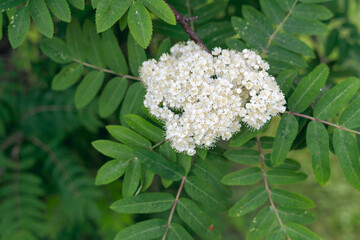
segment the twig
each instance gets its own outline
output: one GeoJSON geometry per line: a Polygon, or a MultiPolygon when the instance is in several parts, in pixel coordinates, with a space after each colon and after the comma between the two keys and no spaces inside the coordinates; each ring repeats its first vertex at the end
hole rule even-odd
{"type": "MultiPolygon", "coordinates": [[[[261,147],[259,137],[256,137],[257,148],[258,148],[260,159],[261,166],[261,170],[265,186],[265,188],[267,192],[271,206],[274,212],[279,223],[285,234],[286,234],[286,230],[285,226],[280,217],[277,209],[272,199],[271,195],[271,191],[268,183],[267,178],[265,171],[264,158],[261,147]]],[[[291,240],[289,236],[286,237],[288,238],[286,239],[291,240]]]]}
{"type": "Polygon", "coordinates": [[[149,148],[150,152],[151,151],[162,144],[166,142],[166,139],[165,139],[160,142],[156,144],[149,148]]]}
{"type": "Polygon", "coordinates": [[[15,133],[6,139],[5,140],[5,141],[1,143],[0,148],[0,150],[4,150],[10,146],[11,145],[17,142],[22,138],[23,134],[21,132],[17,132],[15,133]]]}

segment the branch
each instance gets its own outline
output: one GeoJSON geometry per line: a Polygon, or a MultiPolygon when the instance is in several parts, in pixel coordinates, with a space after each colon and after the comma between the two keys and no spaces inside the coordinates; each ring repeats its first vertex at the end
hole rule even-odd
{"type": "Polygon", "coordinates": [[[17,132],[15,133],[3,141],[0,146],[0,150],[4,150],[13,144],[17,142],[22,139],[23,135],[21,132],[17,132]]]}

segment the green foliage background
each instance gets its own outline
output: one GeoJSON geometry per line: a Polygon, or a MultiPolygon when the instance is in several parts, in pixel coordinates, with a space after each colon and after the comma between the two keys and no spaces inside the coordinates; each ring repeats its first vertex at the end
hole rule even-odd
{"type": "Polygon", "coordinates": [[[273,0],[248,1],[226,0],[168,0],[171,5],[186,17],[200,16],[189,24],[209,49],[218,46],[239,50],[250,48],[263,54],[287,99],[288,113],[274,118],[260,132],[244,128],[228,142],[219,142],[214,149],[199,149],[195,159],[175,152],[163,138],[162,123],[151,117],[141,102],[146,90],[138,80],[138,67],[148,58],[157,58],[175,43],[190,38],[180,26],[168,5],[163,0],[91,0],[0,0],[0,239],[161,239],[164,234],[171,209],[179,188],[181,192],[166,239],[285,239],[284,228],[288,239],[358,239],[360,226],[360,179],[359,147],[360,115],[359,81],[360,71],[360,2],[356,0],[273,0]],[[281,222],[271,206],[261,170],[265,172],[281,222]],[[264,162],[259,156],[256,135],[260,141],[264,162]]]}

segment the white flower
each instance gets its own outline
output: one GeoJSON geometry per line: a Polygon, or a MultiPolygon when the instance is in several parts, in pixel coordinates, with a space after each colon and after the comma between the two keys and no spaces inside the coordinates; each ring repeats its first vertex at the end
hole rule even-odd
{"type": "Polygon", "coordinates": [[[192,41],[185,43],[178,43],[172,47],[169,54],[163,54],[158,62],[153,59],[144,62],[140,70],[140,76],[147,89],[144,104],[152,115],[164,121],[166,129],[166,137],[170,142],[173,148],[180,152],[185,152],[189,155],[195,155],[195,146],[208,148],[212,146],[217,139],[229,140],[232,135],[240,130],[241,121],[253,128],[258,129],[266,123],[272,116],[285,111],[285,99],[274,78],[267,73],[269,66],[256,52],[246,49],[241,52],[230,50],[223,50],[218,47],[213,50],[212,55],[204,50],[192,41]]]}

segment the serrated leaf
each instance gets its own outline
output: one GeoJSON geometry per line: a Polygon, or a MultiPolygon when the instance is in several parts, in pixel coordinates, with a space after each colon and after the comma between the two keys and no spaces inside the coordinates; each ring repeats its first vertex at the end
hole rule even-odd
{"type": "Polygon", "coordinates": [[[351,102],[349,105],[342,113],[339,120],[339,124],[343,126],[344,127],[353,129],[359,127],[360,125],[360,97],[358,97],[358,98],[351,102]]]}
{"type": "Polygon", "coordinates": [[[75,7],[81,10],[84,10],[85,6],[85,0],[69,0],[67,1],[75,7]]]}
{"type": "Polygon", "coordinates": [[[149,45],[152,35],[152,23],[151,18],[149,13],[142,3],[138,1],[135,1],[131,6],[129,10],[128,17],[128,24],[130,32],[136,41],[141,47],[145,48],[149,45]]]}
{"type": "Polygon", "coordinates": [[[303,68],[307,67],[307,64],[305,60],[298,54],[287,50],[283,48],[272,45],[273,46],[269,46],[266,52],[267,57],[275,60],[289,64],[294,66],[303,68]]]}
{"type": "Polygon", "coordinates": [[[150,219],[152,220],[148,220],[137,223],[126,228],[121,231],[116,235],[115,240],[144,240],[149,239],[147,240],[159,238],[164,234],[166,227],[167,224],[165,220],[161,219],[150,219]]]}
{"type": "Polygon", "coordinates": [[[258,163],[259,163],[260,157],[259,152],[254,150],[248,149],[238,149],[234,150],[229,150],[224,153],[224,156],[228,159],[234,162],[242,164],[252,165],[258,163]]]}
{"type": "Polygon", "coordinates": [[[125,117],[126,122],[134,129],[152,141],[158,143],[164,140],[164,135],[162,130],[144,119],[136,115],[132,114],[126,114],[125,117]]]}
{"type": "Polygon", "coordinates": [[[243,126],[240,131],[240,132],[235,135],[231,138],[229,146],[232,147],[239,147],[243,145],[258,134],[267,127],[267,125],[266,123],[263,127],[258,130],[253,129],[246,126],[243,126]]]}
{"type": "Polygon", "coordinates": [[[65,43],[60,39],[56,37],[55,37],[51,39],[43,39],[40,44],[40,48],[43,53],[49,57],[55,62],[63,64],[71,62],[71,58],[68,53],[67,50],[65,43]]]}
{"type": "Polygon", "coordinates": [[[319,64],[314,70],[301,80],[293,93],[290,97],[288,103],[288,107],[291,111],[296,112],[303,112],[311,103],[319,93],[321,88],[325,83],[329,73],[328,67],[324,64],[319,64]]]}
{"type": "Polygon", "coordinates": [[[358,90],[360,86],[360,80],[354,77],[350,77],[336,85],[322,96],[316,105],[313,112],[314,116],[319,119],[326,120],[332,117],[340,111],[350,100],[358,90]]]}
{"type": "Polygon", "coordinates": [[[360,190],[360,165],[359,160],[358,147],[355,139],[351,133],[339,129],[335,129],[333,136],[333,144],[335,151],[335,153],[339,161],[340,165],[347,180],[352,186],[360,190]]]}
{"type": "Polygon", "coordinates": [[[195,200],[199,202],[210,209],[214,209],[222,211],[227,209],[229,205],[229,203],[226,197],[225,197],[220,193],[216,192],[206,181],[198,177],[193,176],[189,176],[186,180],[185,185],[185,190],[187,194],[195,200]]]}
{"type": "Polygon", "coordinates": [[[121,108],[120,115],[120,120],[121,124],[127,126],[127,122],[125,120],[124,116],[127,114],[131,114],[144,115],[142,109],[144,98],[146,92],[143,84],[141,83],[135,83],[131,85],[130,86],[127,91],[121,108]]]}
{"type": "Polygon", "coordinates": [[[307,175],[303,173],[294,171],[293,170],[277,169],[273,169],[266,172],[267,178],[270,184],[278,185],[291,184],[299,183],[305,181],[307,177],[307,175]]]}
{"type": "Polygon", "coordinates": [[[249,167],[251,168],[247,168],[234,172],[232,172],[224,176],[221,182],[226,185],[249,185],[254,184],[258,182],[262,179],[262,176],[260,168],[256,167],[249,167]]]}
{"type": "Polygon", "coordinates": [[[122,190],[122,195],[126,198],[133,196],[137,190],[141,179],[141,163],[138,158],[134,158],[134,159],[130,161],[126,170],[125,173],[123,181],[122,190]]]}
{"type": "Polygon", "coordinates": [[[260,0],[260,2],[261,8],[267,17],[275,24],[280,24],[283,20],[285,17],[285,15],[283,11],[280,6],[275,2],[277,1],[269,0],[260,0]]]}
{"type": "Polygon", "coordinates": [[[101,7],[96,9],[96,24],[97,32],[99,33],[105,31],[110,28],[113,24],[117,22],[129,8],[132,2],[131,0],[120,0],[122,1],[114,0],[107,1],[101,1],[97,4],[101,7]]]}
{"type": "Polygon", "coordinates": [[[239,34],[241,38],[245,40],[245,42],[250,45],[249,46],[254,48],[258,50],[264,49],[266,45],[267,42],[265,38],[261,35],[259,31],[254,28],[250,23],[238,17],[231,17],[231,22],[233,26],[235,31],[239,34]]]}
{"type": "Polygon", "coordinates": [[[24,0],[2,0],[2,2],[0,4],[0,12],[2,12],[10,9],[14,7],[18,6],[26,1],[24,0]]]}
{"type": "Polygon", "coordinates": [[[85,61],[86,59],[86,51],[87,51],[86,47],[84,43],[85,42],[84,37],[82,33],[82,30],[78,22],[74,19],[67,25],[66,32],[66,45],[68,50],[68,54],[72,56],[74,58],[81,61],[85,61]]]}
{"type": "Polygon", "coordinates": [[[168,5],[162,0],[140,0],[147,8],[164,21],[172,25],[174,25],[176,24],[176,20],[174,14],[168,5]]]}
{"type": "Polygon", "coordinates": [[[25,6],[21,6],[10,18],[10,22],[8,27],[8,31],[9,39],[10,43],[13,48],[16,48],[22,44],[26,37],[30,27],[30,14],[27,7],[25,6]]]}
{"type": "Polygon", "coordinates": [[[129,35],[128,38],[127,44],[129,63],[130,69],[133,75],[138,77],[139,75],[139,68],[142,64],[143,62],[147,60],[146,54],[144,49],[138,45],[131,35],[129,35]]]}
{"type": "Polygon", "coordinates": [[[73,63],[64,67],[54,78],[52,82],[52,89],[55,90],[59,91],[64,90],[70,87],[76,83],[82,74],[82,73],[84,69],[83,65],[81,65],[77,63],[73,63]]]}
{"type": "Polygon", "coordinates": [[[126,127],[117,125],[110,125],[106,126],[107,131],[116,139],[128,146],[134,148],[145,148],[147,149],[151,147],[151,143],[145,138],[133,131],[126,127]]]}
{"type": "Polygon", "coordinates": [[[66,0],[55,0],[57,1],[49,0],[45,0],[47,5],[53,14],[59,19],[66,22],[70,22],[71,18],[71,14],[69,6],[66,0]]]}
{"type": "Polygon", "coordinates": [[[274,202],[284,207],[296,208],[305,209],[312,208],[315,206],[313,201],[310,199],[301,195],[297,194],[296,193],[281,189],[272,189],[271,192],[271,196],[274,202]]]}
{"type": "Polygon", "coordinates": [[[271,164],[274,166],[279,166],[285,159],[287,154],[290,150],[292,144],[297,134],[298,127],[298,123],[295,117],[291,115],[287,114],[284,114],[281,119],[276,133],[274,142],[273,147],[273,151],[271,155],[271,164]]]}
{"type": "Polygon", "coordinates": [[[167,236],[167,239],[176,240],[182,240],[186,239],[187,240],[193,240],[193,237],[180,225],[175,223],[171,223],[167,236]]]}
{"type": "Polygon", "coordinates": [[[297,71],[293,70],[289,69],[291,70],[286,70],[281,72],[276,78],[276,82],[277,82],[282,92],[286,95],[289,91],[295,78],[297,75],[297,71]]]}
{"type": "Polygon", "coordinates": [[[110,29],[109,29],[102,34],[102,38],[101,43],[103,53],[106,64],[108,65],[110,69],[117,73],[122,74],[128,74],[128,67],[124,56],[119,46],[116,38],[112,30],[110,29]]]}
{"type": "Polygon", "coordinates": [[[75,95],[75,105],[77,109],[80,109],[85,107],[86,106],[94,99],[101,87],[105,76],[104,72],[96,71],[98,70],[94,70],[90,72],[89,72],[81,82],[77,88],[75,95]]]}
{"type": "Polygon", "coordinates": [[[307,210],[293,208],[289,208],[281,207],[281,206],[277,208],[279,215],[282,220],[286,222],[293,222],[301,224],[308,224],[314,222],[316,219],[315,215],[311,212],[307,210]]]}
{"type": "Polygon", "coordinates": [[[106,156],[108,156],[117,159],[123,159],[127,160],[130,159],[134,157],[134,151],[130,148],[125,145],[111,141],[107,140],[96,140],[91,143],[94,148],[101,153],[106,156]]]}
{"type": "Polygon", "coordinates": [[[155,152],[142,149],[136,149],[135,152],[136,157],[148,168],[160,176],[173,181],[178,181],[182,179],[184,175],[184,172],[179,166],[174,163],[167,160],[163,157],[155,152]]]}
{"type": "Polygon", "coordinates": [[[95,181],[95,185],[103,185],[108,184],[116,180],[121,177],[124,173],[128,165],[128,160],[120,159],[117,159],[106,162],[98,171],[95,181]]]}
{"type": "Polygon", "coordinates": [[[329,180],[330,176],[330,168],[329,145],[329,135],[325,127],[322,123],[313,121],[307,126],[306,141],[307,145],[311,155],[312,161],[312,166],[314,174],[318,182],[323,185],[329,180]]]}
{"type": "Polygon", "coordinates": [[[195,203],[188,199],[182,198],[179,201],[176,209],[180,219],[184,221],[193,231],[197,233],[201,236],[206,239],[212,240],[216,240],[220,239],[220,234],[218,230],[211,230],[210,228],[213,224],[209,219],[200,209],[195,203]]]}
{"type": "Polygon", "coordinates": [[[268,198],[268,195],[264,187],[261,187],[254,189],[247,194],[236,203],[235,204],[229,211],[229,216],[233,217],[237,217],[245,215],[250,212],[255,210],[266,202],[268,198]]]}
{"type": "Polygon", "coordinates": [[[317,4],[303,4],[301,3],[296,5],[292,13],[292,15],[300,18],[306,18],[320,20],[325,20],[330,19],[333,15],[331,11],[325,7],[321,5],[317,4]]]}
{"type": "Polygon", "coordinates": [[[117,109],[121,102],[124,96],[127,89],[128,84],[126,79],[118,77],[114,77],[116,78],[111,79],[106,85],[100,96],[99,101],[99,112],[101,117],[105,118],[109,116],[117,109]]]}
{"type": "Polygon", "coordinates": [[[95,26],[90,20],[86,20],[84,24],[83,29],[84,38],[86,39],[85,43],[86,47],[86,51],[87,57],[90,63],[96,66],[103,68],[106,66],[104,56],[100,46],[101,46],[101,42],[100,37],[96,32],[95,26]]]}
{"type": "Polygon", "coordinates": [[[29,11],[32,18],[40,33],[44,35],[49,38],[52,38],[54,31],[54,25],[48,9],[44,1],[45,0],[30,0],[28,4],[29,11]]]}
{"type": "Polygon", "coordinates": [[[290,17],[285,23],[283,27],[284,30],[289,33],[296,34],[318,35],[322,34],[327,32],[327,26],[321,22],[316,20],[307,19],[294,17],[290,17]]]}
{"type": "Polygon", "coordinates": [[[263,238],[263,237],[266,233],[272,226],[276,220],[276,217],[273,210],[269,207],[265,207],[259,212],[253,220],[250,226],[250,230],[248,232],[246,236],[246,240],[259,240],[263,238]]]}
{"type": "Polygon", "coordinates": [[[174,202],[174,198],[171,194],[167,193],[144,193],[135,196],[119,200],[114,202],[110,207],[113,210],[119,213],[126,214],[140,214],[151,213],[162,212],[167,210],[171,208],[174,202]]]}
{"type": "Polygon", "coordinates": [[[302,55],[311,57],[315,57],[313,51],[308,45],[292,35],[284,32],[282,33],[277,33],[274,39],[274,43],[278,46],[291,51],[302,55]]]}
{"type": "Polygon", "coordinates": [[[242,8],[242,14],[247,21],[251,23],[254,27],[256,27],[258,31],[266,37],[270,37],[274,31],[272,24],[268,21],[270,20],[253,7],[244,5],[242,8]]]}
{"type": "Polygon", "coordinates": [[[292,240],[321,240],[321,238],[317,235],[308,229],[296,223],[287,223],[286,225],[285,223],[286,233],[292,240]]]}

